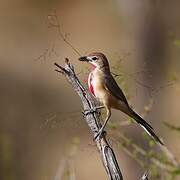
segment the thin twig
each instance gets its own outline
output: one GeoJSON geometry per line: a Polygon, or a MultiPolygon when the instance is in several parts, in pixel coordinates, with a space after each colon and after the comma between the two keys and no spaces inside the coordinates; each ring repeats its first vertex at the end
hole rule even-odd
{"type": "Polygon", "coordinates": [[[62,32],[60,23],[56,10],[52,10],[54,11],[48,15],[48,19],[49,27],[52,27],[57,29],[58,35],[61,41],[62,39],[73,51],[74,52],[79,56],[81,56],[81,54],[77,48],[73,45],[72,44],[68,39],[67,36],[69,35],[68,33],[64,33],[62,32]]]}
{"type": "MultiPolygon", "coordinates": [[[[148,152],[141,147],[134,143],[133,142],[132,140],[128,138],[123,134],[118,131],[118,137],[122,139],[118,139],[118,142],[119,144],[127,154],[131,157],[142,167],[146,166],[145,165],[145,162],[140,160],[141,159],[137,158],[137,153],[138,153],[144,157],[148,157],[149,156],[148,152]],[[135,152],[136,152],[136,154],[132,153],[135,152]],[[129,150],[130,149],[132,150],[129,150]]],[[[170,156],[173,155],[170,152],[167,148],[161,148],[162,151],[167,154],[167,151],[169,154],[168,157],[169,158],[168,161],[170,162],[161,162],[158,158],[157,156],[151,155],[149,159],[150,163],[151,162],[161,169],[167,171],[167,172],[171,172],[175,167],[179,167],[179,165],[177,161],[175,161],[175,158],[170,156]],[[173,162],[174,160],[175,162],[173,162]]]]}

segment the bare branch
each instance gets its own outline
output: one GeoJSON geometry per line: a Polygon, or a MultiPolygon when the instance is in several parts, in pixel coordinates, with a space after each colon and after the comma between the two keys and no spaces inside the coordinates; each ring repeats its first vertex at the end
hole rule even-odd
{"type": "MultiPolygon", "coordinates": [[[[84,114],[84,118],[90,129],[94,137],[96,136],[101,126],[100,119],[100,113],[98,109],[97,108],[99,105],[97,101],[91,95],[82,85],[76,75],[73,67],[69,62],[67,58],[64,67],[62,67],[56,63],[54,64],[60,69],[56,71],[58,71],[65,75],[65,76],[74,89],[80,97],[82,102],[84,111],[88,111],[91,113],[88,113],[84,114]]],[[[110,180],[123,180],[122,174],[118,164],[114,153],[107,140],[106,139],[106,134],[105,132],[102,136],[95,139],[96,145],[98,149],[101,156],[102,161],[105,168],[108,176],[110,180]]]]}

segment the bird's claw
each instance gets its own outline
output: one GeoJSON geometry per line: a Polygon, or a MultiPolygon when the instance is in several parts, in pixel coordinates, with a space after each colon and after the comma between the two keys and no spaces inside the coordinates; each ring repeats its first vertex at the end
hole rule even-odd
{"type": "Polygon", "coordinates": [[[98,109],[101,109],[105,107],[103,106],[96,106],[98,107],[94,107],[90,109],[86,110],[84,110],[83,113],[82,111],[83,115],[87,116],[86,115],[97,112],[98,109]]]}
{"type": "Polygon", "coordinates": [[[97,140],[97,138],[101,138],[103,134],[104,135],[107,134],[105,133],[107,132],[102,129],[100,129],[96,135],[95,134],[94,140],[97,140]]]}
{"type": "Polygon", "coordinates": [[[93,109],[85,110],[84,109],[83,113],[85,116],[89,114],[94,113],[96,112],[96,108],[91,108],[93,109]]]}

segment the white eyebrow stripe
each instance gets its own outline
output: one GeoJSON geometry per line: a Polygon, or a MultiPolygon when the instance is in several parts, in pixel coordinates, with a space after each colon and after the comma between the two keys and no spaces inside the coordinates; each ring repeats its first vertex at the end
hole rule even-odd
{"type": "Polygon", "coordinates": [[[92,61],[92,56],[88,56],[87,59],[90,61],[92,61]]]}

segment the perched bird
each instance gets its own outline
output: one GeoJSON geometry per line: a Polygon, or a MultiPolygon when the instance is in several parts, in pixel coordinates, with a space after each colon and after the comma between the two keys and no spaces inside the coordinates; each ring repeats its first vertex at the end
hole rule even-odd
{"type": "Polygon", "coordinates": [[[97,137],[101,135],[111,115],[111,108],[113,108],[119,110],[123,112],[135,120],[151,137],[158,142],[163,145],[163,143],[154,132],[152,127],[134,111],[133,111],[129,105],[125,96],[121,89],[116,82],[112,75],[111,76],[110,67],[108,61],[106,57],[103,53],[98,52],[94,52],[86,56],[80,57],[79,60],[87,62],[91,64],[93,68],[89,75],[88,80],[88,84],[90,92],[94,95],[103,106],[106,110],[106,118],[104,123],[100,129],[98,133],[97,137]]]}

